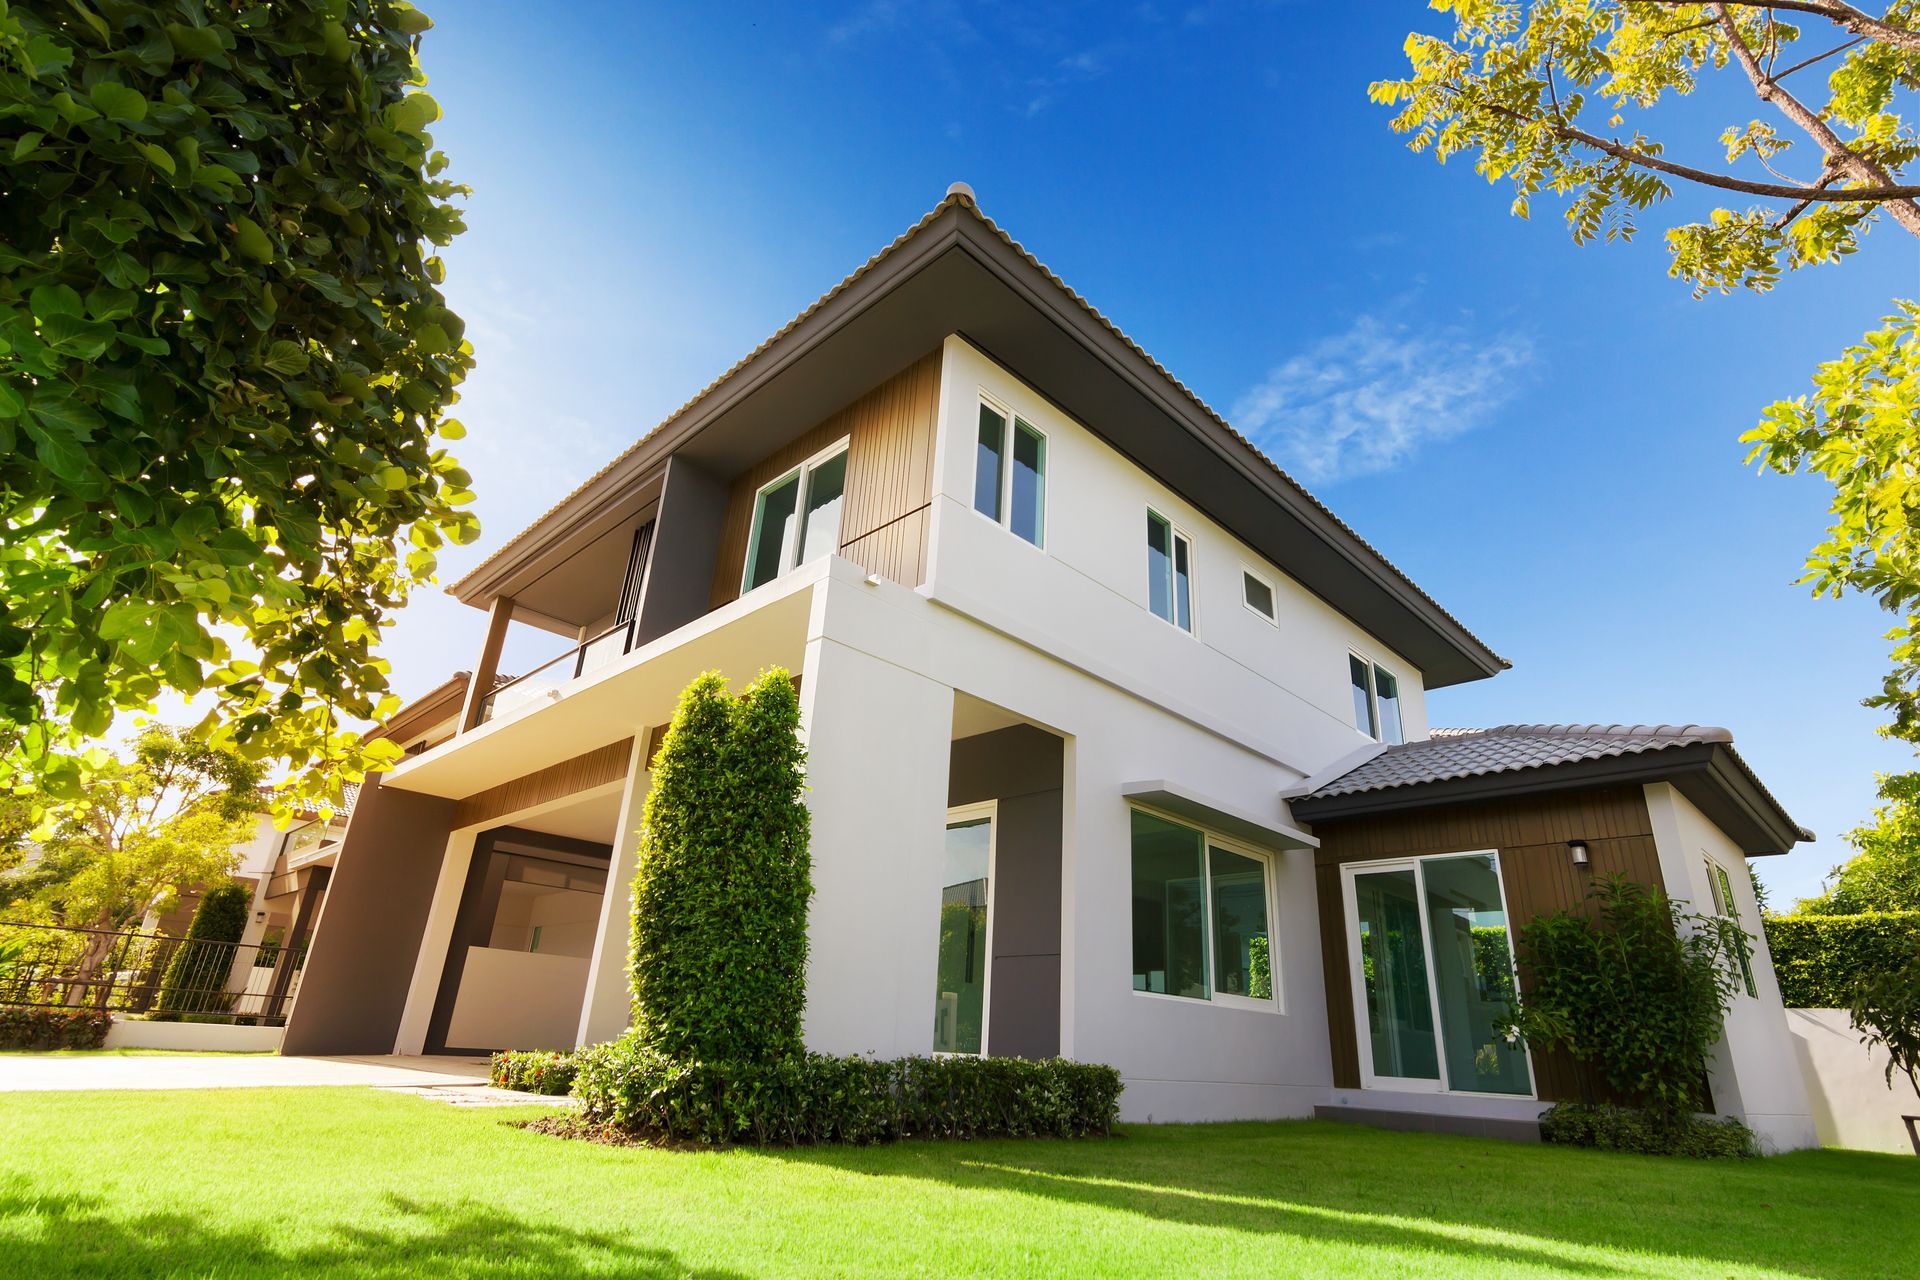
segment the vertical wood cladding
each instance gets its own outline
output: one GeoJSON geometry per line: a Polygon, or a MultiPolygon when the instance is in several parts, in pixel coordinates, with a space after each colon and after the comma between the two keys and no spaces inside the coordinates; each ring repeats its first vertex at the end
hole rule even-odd
{"type": "Polygon", "coordinates": [[[754,500],[760,488],[840,439],[849,438],[848,466],[840,525],[839,553],[870,571],[912,587],[924,581],[934,442],[940,375],[940,353],[936,349],[738,476],[732,483],[711,592],[712,608],[737,598],[751,531],[754,500]]]}
{"type": "MultiPolygon", "coordinates": [[[[1338,1087],[1358,1088],[1361,1080],[1341,873],[1341,864],[1446,853],[1497,850],[1513,930],[1539,915],[1583,906],[1589,886],[1612,872],[1646,884],[1664,887],[1644,795],[1639,787],[1618,787],[1447,806],[1421,811],[1329,821],[1317,824],[1316,877],[1334,1078],[1338,1087]],[[1591,865],[1575,868],[1565,842],[1576,839],[1589,842],[1591,865]]],[[[1577,1064],[1559,1054],[1535,1055],[1533,1066],[1539,1097],[1546,1102],[1581,1096],[1577,1064]]]]}

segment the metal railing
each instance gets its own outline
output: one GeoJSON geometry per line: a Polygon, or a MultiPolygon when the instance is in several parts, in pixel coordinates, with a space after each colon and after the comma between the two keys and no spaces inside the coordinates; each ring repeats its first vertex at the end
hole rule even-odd
{"type": "Polygon", "coordinates": [[[630,651],[633,646],[636,624],[633,619],[614,626],[543,664],[495,688],[483,700],[478,719],[481,724],[499,715],[529,704],[560,689],[566,684],[605,665],[630,651]]]}
{"type": "Polygon", "coordinates": [[[0,971],[0,1005],[83,1008],[169,1020],[216,1021],[281,1025],[290,1007],[305,956],[305,943],[289,948],[274,942],[251,944],[180,938],[156,933],[0,922],[0,950],[18,952],[0,971]]]}

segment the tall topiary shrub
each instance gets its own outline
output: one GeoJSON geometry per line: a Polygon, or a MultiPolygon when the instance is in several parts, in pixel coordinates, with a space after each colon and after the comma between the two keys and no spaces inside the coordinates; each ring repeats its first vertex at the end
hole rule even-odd
{"type": "Polygon", "coordinates": [[[1614,1090],[1648,1112],[1659,1126],[1675,1128],[1699,1108],[1708,1054],[1722,1033],[1724,1015],[1740,982],[1739,957],[1747,946],[1747,935],[1730,918],[1684,912],[1663,891],[1616,876],[1603,879],[1591,890],[1598,917],[1564,911],[1534,919],[1518,935],[1524,998],[1511,1021],[1535,1051],[1563,1050],[1592,1067],[1614,1090]]]}
{"type": "Polygon", "coordinates": [[[787,671],[773,668],[736,701],[719,673],[704,673],[685,689],[654,766],[651,790],[647,798],[633,896],[629,975],[634,1004],[633,1038],[642,1049],[679,1061],[772,1063],[801,1055],[807,912],[811,894],[808,812],[803,803],[804,765],[797,696],[787,671]]]}
{"type": "Polygon", "coordinates": [[[162,1014],[206,1013],[224,1011],[228,1001],[225,984],[233,960],[234,948],[244,933],[250,899],[249,892],[236,884],[223,884],[208,891],[197,906],[189,924],[187,935],[173,956],[161,984],[157,1009],[162,1014]]]}

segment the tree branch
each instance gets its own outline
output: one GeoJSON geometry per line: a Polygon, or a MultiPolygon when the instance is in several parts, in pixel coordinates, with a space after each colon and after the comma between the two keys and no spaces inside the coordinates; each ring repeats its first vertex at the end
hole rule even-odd
{"type": "Polygon", "coordinates": [[[1861,36],[1793,65],[1783,71],[1770,74],[1769,78],[1776,82],[1827,58],[1867,42],[1871,37],[1861,36]]]}
{"type": "MultiPolygon", "coordinates": [[[[1823,18],[1855,34],[1882,41],[1911,52],[1920,52],[1920,32],[1886,22],[1840,0],[1727,0],[1740,7],[1802,13],[1823,18]]],[[[1646,0],[1650,3],[1677,7],[1693,4],[1698,0],[1646,0]]]]}
{"type": "MultiPolygon", "coordinates": [[[[1733,55],[1747,75],[1759,97],[1777,109],[1821,146],[1831,168],[1854,181],[1893,189],[1892,177],[1884,168],[1849,148],[1823,119],[1763,72],[1725,2],[1709,5],[1726,32],[1733,55]]],[[[1889,217],[1916,237],[1920,237],[1920,205],[1914,202],[1915,192],[1910,189],[1902,195],[1889,195],[1881,202],[1889,217]]],[[[1861,187],[1840,194],[1858,197],[1861,187]]]]}

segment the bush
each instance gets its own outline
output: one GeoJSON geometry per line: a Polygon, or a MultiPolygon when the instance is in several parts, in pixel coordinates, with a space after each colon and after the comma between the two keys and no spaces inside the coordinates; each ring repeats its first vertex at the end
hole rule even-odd
{"type": "Polygon", "coordinates": [[[1676,1127],[1700,1107],[1707,1055],[1721,1035],[1724,1016],[1740,978],[1740,958],[1747,952],[1747,935],[1729,918],[1684,912],[1659,889],[1611,875],[1589,890],[1598,907],[1598,918],[1562,911],[1530,921],[1518,934],[1525,996],[1511,1021],[1535,1051],[1565,1050],[1578,1061],[1589,1063],[1618,1095],[1676,1127]]]}
{"type": "Polygon", "coordinates": [[[97,1049],[103,1047],[112,1019],[108,1013],[90,1008],[51,1008],[16,1006],[0,1006],[0,1049],[27,1050],[97,1049]]]}
{"type": "Polygon", "coordinates": [[[702,674],[684,691],[659,753],[645,806],[632,905],[629,975],[634,1004],[633,1033],[647,1050],[690,1061],[770,1064],[800,1054],[810,879],[809,814],[802,802],[804,751],[798,739],[799,701],[787,672],[776,669],[764,673],[742,699],[733,699],[719,673],[702,674]]]}
{"type": "Polygon", "coordinates": [[[1117,1114],[1121,1080],[1113,1067],[1056,1060],[904,1057],[896,1060],[804,1055],[771,1062],[715,1062],[675,1059],[649,1048],[633,1035],[582,1051],[574,1092],[584,1100],[587,1120],[677,1141],[763,1145],[825,1143],[871,1144],[904,1138],[1067,1137],[1109,1133],[1117,1114]]]}
{"type": "Polygon", "coordinates": [[[1674,1155],[1695,1158],[1752,1158],[1760,1154],[1753,1133],[1737,1119],[1688,1115],[1674,1122],[1642,1109],[1562,1101],[1540,1116],[1541,1138],[1547,1143],[1656,1155],[1674,1155]]]}
{"type": "Polygon", "coordinates": [[[234,947],[244,934],[251,899],[248,891],[233,883],[211,888],[196,907],[185,938],[171,960],[161,984],[157,1009],[162,1015],[217,1013],[225,1010],[232,1000],[225,988],[234,958],[234,947]]]}
{"type": "Polygon", "coordinates": [[[1785,1005],[1797,1008],[1847,1008],[1852,1004],[1855,991],[1862,980],[1902,968],[1920,953],[1920,910],[1888,912],[1866,912],[1854,915],[1768,915],[1763,921],[1785,1005]]]}
{"type": "Polygon", "coordinates": [[[1889,1055],[1884,1075],[1889,1089],[1894,1088],[1895,1071],[1900,1072],[1920,1097],[1920,950],[1916,950],[1901,967],[1891,968],[1866,979],[1857,986],[1849,1010],[1851,1026],[1861,1033],[1862,1044],[1883,1049],[1889,1055]]]}
{"type": "Polygon", "coordinates": [[[529,1093],[560,1096],[571,1093],[578,1069],[578,1054],[547,1051],[510,1051],[493,1054],[491,1061],[490,1079],[493,1086],[529,1093]]]}

